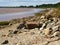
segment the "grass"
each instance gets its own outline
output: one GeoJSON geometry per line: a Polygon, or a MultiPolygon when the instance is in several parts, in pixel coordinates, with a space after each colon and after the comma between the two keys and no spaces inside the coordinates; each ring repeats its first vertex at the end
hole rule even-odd
{"type": "Polygon", "coordinates": [[[35,16],[41,16],[46,14],[44,13],[46,13],[50,10],[45,10],[39,13],[35,13],[35,16]]]}
{"type": "Polygon", "coordinates": [[[7,25],[9,25],[9,21],[2,21],[1,23],[0,21],[0,26],[7,25]]]}
{"type": "Polygon", "coordinates": [[[60,16],[60,9],[57,9],[54,11],[55,13],[54,15],[55,17],[60,16]]]}
{"type": "MultiPolygon", "coordinates": [[[[60,8],[55,8],[53,14],[52,12],[52,16],[56,17],[60,17],[60,8]]],[[[49,11],[47,10],[45,11],[44,11],[40,13],[36,13],[35,16],[40,16],[44,15],[49,11]]]]}

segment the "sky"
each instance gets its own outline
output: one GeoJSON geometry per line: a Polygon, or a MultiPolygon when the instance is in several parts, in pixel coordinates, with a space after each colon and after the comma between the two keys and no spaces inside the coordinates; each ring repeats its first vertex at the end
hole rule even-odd
{"type": "Polygon", "coordinates": [[[0,6],[21,6],[21,5],[25,6],[26,5],[27,6],[32,5],[36,6],[35,5],[47,4],[51,4],[52,3],[53,4],[59,2],[60,2],[60,0],[0,0],[0,6]]]}

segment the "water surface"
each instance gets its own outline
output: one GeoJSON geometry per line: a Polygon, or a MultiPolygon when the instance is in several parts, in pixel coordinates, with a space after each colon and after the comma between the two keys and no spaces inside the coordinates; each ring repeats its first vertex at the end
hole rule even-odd
{"type": "Polygon", "coordinates": [[[34,16],[35,14],[33,13],[37,13],[44,10],[42,9],[31,9],[30,11],[18,12],[12,13],[0,14],[0,21],[6,21],[14,19],[26,17],[30,16],[34,16]]]}

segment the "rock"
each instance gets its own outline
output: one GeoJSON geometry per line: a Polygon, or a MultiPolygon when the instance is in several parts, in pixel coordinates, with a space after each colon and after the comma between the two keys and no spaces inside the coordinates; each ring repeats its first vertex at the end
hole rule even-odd
{"type": "Polygon", "coordinates": [[[59,32],[60,30],[60,25],[58,28],[59,32]]]}
{"type": "Polygon", "coordinates": [[[57,22],[59,20],[57,18],[53,18],[54,22],[57,22]]]}
{"type": "Polygon", "coordinates": [[[9,33],[13,33],[13,30],[9,30],[9,33]]]}
{"type": "Polygon", "coordinates": [[[13,33],[13,34],[17,34],[18,31],[16,29],[13,33]]]}
{"type": "Polygon", "coordinates": [[[17,29],[21,29],[26,26],[25,25],[25,24],[21,23],[17,28],[17,29]]]}
{"type": "Polygon", "coordinates": [[[43,23],[42,27],[39,29],[42,30],[46,27],[46,23],[43,23]]]}
{"type": "Polygon", "coordinates": [[[53,27],[52,28],[53,32],[60,30],[58,28],[59,26],[58,25],[53,27]]]}
{"type": "Polygon", "coordinates": [[[9,30],[9,34],[6,36],[11,37],[13,37],[13,33],[14,31],[13,30],[9,30]]]}
{"type": "Polygon", "coordinates": [[[41,19],[44,19],[45,17],[46,16],[41,16],[41,19]]]}
{"type": "MultiPolygon", "coordinates": [[[[30,30],[26,29],[21,29],[20,31],[23,32],[28,32],[30,30]]],[[[19,31],[18,31],[18,32],[19,32],[19,31]]]]}
{"type": "Polygon", "coordinates": [[[38,28],[39,27],[39,23],[37,22],[28,22],[27,21],[26,26],[27,29],[31,29],[38,28]]]}
{"type": "Polygon", "coordinates": [[[39,29],[42,30],[43,30],[44,26],[43,26],[39,29]]]}
{"type": "Polygon", "coordinates": [[[33,35],[36,33],[32,32],[29,34],[33,35]]]}
{"type": "Polygon", "coordinates": [[[60,21],[59,20],[56,24],[56,25],[60,25],[60,21]]]}
{"type": "Polygon", "coordinates": [[[58,31],[55,32],[55,34],[54,32],[52,36],[56,37],[54,36],[60,36],[60,32],[58,31]]]}
{"type": "Polygon", "coordinates": [[[2,37],[6,37],[6,35],[2,35],[2,37]]]}
{"type": "Polygon", "coordinates": [[[1,44],[8,44],[9,42],[10,41],[6,40],[1,44]]]}
{"type": "Polygon", "coordinates": [[[51,22],[53,23],[48,23],[46,27],[47,28],[51,28],[55,26],[55,22],[51,22]]]}
{"type": "Polygon", "coordinates": [[[33,29],[36,30],[38,30],[38,28],[33,29]]]}
{"type": "Polygon", "coordinates": [[[43,31],[46,36],[51,34],[52,29],[51,31],[50,28],[46,28],[48,29],[44,29],[43,31]]]}
{"type": "Polygon", "coordinates": [[[52,15],[47,15],[46,17],[48,20],[52,18],[52,15]]]}
{"type": "Polygon", "coordinates": [[[11,23],[9,23],[9,26],[14,25],[11,23]]]}

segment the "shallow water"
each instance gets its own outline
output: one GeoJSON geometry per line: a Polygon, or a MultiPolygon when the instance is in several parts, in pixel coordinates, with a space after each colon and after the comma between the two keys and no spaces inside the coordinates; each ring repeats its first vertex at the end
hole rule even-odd
{"type": "Polygon", "coordinates": [[[32,9],[29,11],[21,12],[13,13],[1,14],[0,15],[0,21],[6,21],[14,19],[26,17],[30,16],[34,16],[34,13],[37,13],[44,10],[42,9],[32,9]]]}

